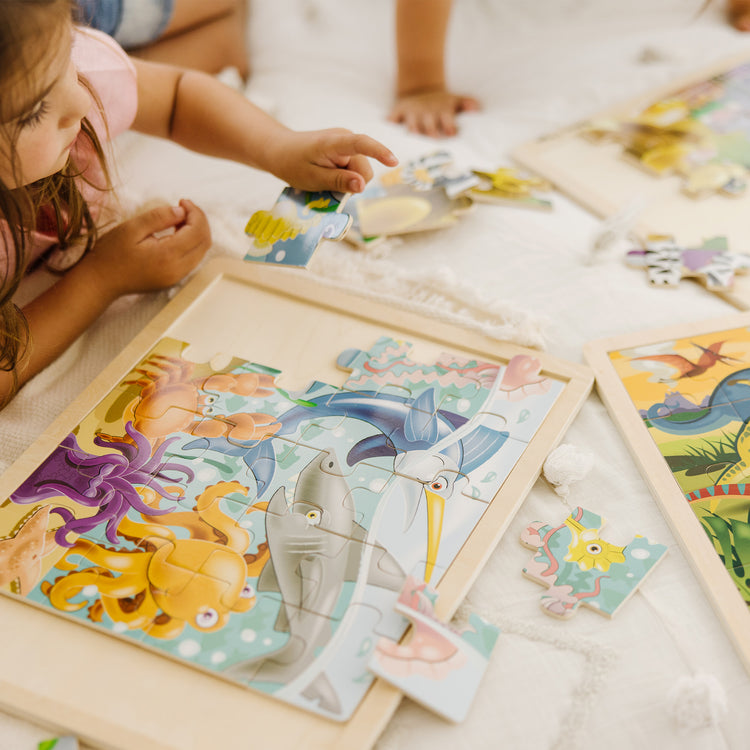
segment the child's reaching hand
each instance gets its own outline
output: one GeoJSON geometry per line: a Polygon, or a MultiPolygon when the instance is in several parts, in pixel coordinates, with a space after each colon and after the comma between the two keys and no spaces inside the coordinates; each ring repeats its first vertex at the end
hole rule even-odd
{"type": "Polygon", "coordinates": [[[392,108],[388,118],[392,122],[404,124],[410,132],[418,133],[434,137],[447,136],[452,136],[457,133],[456,120],[456,115],[462,112],[475,111],[480,108],[479,102],[471,97],[456,95],[446,91],[431,91],[400,96],[392,108]]]}
{"type": "Polygon", "coordinates": [[[304,190],[327,190],[357,193],[362,192],[373,175],[373,170],[368,161],[368,157],[374,158],[386,166],[395,167],[399,162],[393,153],[380,143],[367,135],[357,134],[342,128],[303,132],[289,131],[274,144],[273,173],[293,187],[304,190]]]}
{"type": "Polygon", "coordinates": [[[206,217],[202,210],[187,200],[181,200],[178,206],[159,206],[126,221],[99,237],[93,250],[79,263],[89,265],[98,280],[98,290],[103,296],[113,300],[124,294],[153,291],[169,287],[177,283],[196,267],[210,246],[210,231],[206,217]]]}

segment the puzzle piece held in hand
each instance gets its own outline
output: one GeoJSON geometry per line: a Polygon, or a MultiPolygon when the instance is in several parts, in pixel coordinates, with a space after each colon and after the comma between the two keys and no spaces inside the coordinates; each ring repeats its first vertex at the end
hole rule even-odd
{"type": "Polygon", "coordinates": [[[592,608],[610,618],[638,587],[644,578],[666,553],[666,547],[639,536],[623,548],[600,539],[599,532],[605,521],[600,516],[578,506],[561,525],[555,527],[539,522],[531,523],[521,535],[521,543],[537,552],[523,572],[530,578],[548,587],[547,592],[542,596],[541,605],[548,614],[565,619],[571,617],[581,604],[592,608]]]}
{"type": "Polygon", "coordinates": [[[352,217],[342,211],[349,194],[329,192],[309,192],[286,187],[270,212],[263,210],[255,212],[248,222],[244,232],[254,238],[244,260],[302,267],[307,265],[322,239],[340,240],[351,226],[352,217]]]}
{"type": "Polygon", "coordinates": [[[376,647],[368,667],[372,672],[390,682],[423,706],[454,722],[460,722],[466,717],[488,663],[490,655],[500,631],[474,614],[470,615],[470,626],[459,633],[435,617],[434,606],[438,592],[409,575],[394,610],[410,620],[413,628],[411,637],[406,644],[399,644],[387,638],[381,638],[376,647]]]}
{"type": "Polygon", "coordinates": [[[632,266],[646,268],[649,281],[654,286],[676,287],[682,278],[697,278],[711,291],[726,291],[732,288],[735,272],[744,272],[750,269],[750,254],[744,253],[732,254],[728,252],[725,238],[718,237],[705,242],[702,248],[688,248],[678,245],[672,237],[658,236],[649,236],[645,248],[630,250],[627,254],[627,263],[632,266]]]}

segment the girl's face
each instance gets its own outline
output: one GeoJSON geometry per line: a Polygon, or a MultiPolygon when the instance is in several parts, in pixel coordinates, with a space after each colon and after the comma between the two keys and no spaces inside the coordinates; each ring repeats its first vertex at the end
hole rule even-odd
{"type": "Polygon", "coordinates": [[[72,32],[67,31],[58,37],[58,48],[45,58],[48,64],[38,66],[35,80],[17,84],[19,90],[12,92],[11,101],[18,102],[18,106],[0,126],[0,179],[10,188],[18,188],[58,172],[67,164],[71,148],[80,130],[82,120],[91,107],[91,99],[86,89],[79,81],[77,71],[71,59],[72,32]],[[21,174],[14,173],[10,151],[15,154],[15,167],[21,174]],[[38,92],[29,96],[28,91],[38,92]]]}

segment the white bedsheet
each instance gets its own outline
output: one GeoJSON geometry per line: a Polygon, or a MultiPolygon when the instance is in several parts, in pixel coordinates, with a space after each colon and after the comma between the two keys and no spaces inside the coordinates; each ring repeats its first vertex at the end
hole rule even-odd
{"type": "MultiPolygon", "coordinates": [[[[540,587],[520,575],[530,553],[518,543],[519,532],[532,520],[562,520],[568,509],[545,481],[537,482],[464,604],[504,628],[474,707],[464,724],[452,726],[405,699],[377,744],[378,750],[452,748],[534,750],[605,747],[609,750],[742,750],[750,746],[750,681],[600,400],[592,394],[564,440],[594,453],[595,465],[588,477],[571,487],[570,500],[605,516],[610,542],[626,542],[637,532],[669,546],[669,555],[611,622],[586,608],[567,623],[549,619],[539,608],[540,587]],[[698,697],[688,717],[706,719],[704,727],[679,726],[670,708],[675,690],[689,706],[684,680],[698,676],[714,687],[714,696],[698,697]]],[[[580,119],[733,52],[750,48],[750,39],[725,25],[720,1],[695,20],[699,0],[456,0],[449,46],[450,80],[456,90],[480,97],[484,110],[461,118],[459,137],[438,144],[385,122],[393,76],[392,4],[383,0],[255,0],[250,27],[253,77],[247,93],[293,128],[344,126],[382,139],[403,161],[443,145],[467,166],[490,167],[508,163],[508,153],[517,144],[580,119]]],[[[583,344],[591,339],[731,313],[733,309],[695,284],[684,284],[676,294],[648,287],[641,272],[624,267],[619,250],[588,263],[588,247],[601,222],[562,196],[557,196],[551,214],[481,205],[452,228],[385,244],[371,263],[397,263],[416,284],[424,267],[452,269],[444,278],[526,314],[545,335],[547,352],[579,362],[583,344]]],[[[191,198],[209,213],[215,238],[214,254],[244,255],[243,224],[253,211],[271,206],[282,186],[275,178],[223,161],[194,156],[173,145],[127,133],[118,143],[124,203],[130,207],[155,199],[191,198]]],[[[7,466],[168,299],[163,295],[121,301],[54,366],[33,381],[0,417],[1,464],[7,466]]],[[[0,749],[27,750],[51,732],[0,714],[0,749]]],[[[330,243],[319,250],[318,271],[366,262],[356,251],[330,243]]],[[[252,747],[252,717],[248,717],[248,735],[236,747],[252,747]]]]}

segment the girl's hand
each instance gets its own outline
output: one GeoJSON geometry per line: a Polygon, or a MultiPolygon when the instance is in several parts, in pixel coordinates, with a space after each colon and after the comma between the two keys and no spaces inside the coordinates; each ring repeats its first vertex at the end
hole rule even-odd
{"type": "Polygon", "coordinates": [[[356,193],[362,192],[373,173],[367,157],[374,158],[386,166],[395,167],[398,163],[397,158],[382,144],[367,135],[353,133],[349,130],[336,128],[317,131],[303,132],[287,131],[277,138],[274,144],[276,156],[270,160],[275,175],[293,187],[304,190],[318,191],[325,190],[356,193]]]}
{"type": "Polygon", "coordinates": [[[91,253],[82,259],[81,264],[87,263],[95,271],[103,293],[113,299],[124,294],[153,291],[169,287],[177,283],[196,267],[210,246],[210,230],[204,213],[189,200],[181,200],[178,206],[159,206],[122,223],[100,237],[91,253]]]}
{"type": "Polygon", "coordinates": [[[456,122],[456,115],[462,112],[479,110],[480,106],[477,100],[470,97],[455,95],[445,91],[435,91],[401,96],[390,112],[388,119],[396,123],[404,123],[410,132],[424,134],[432,137],[451,136],[456,135],[457,131],[456,122]]]}

